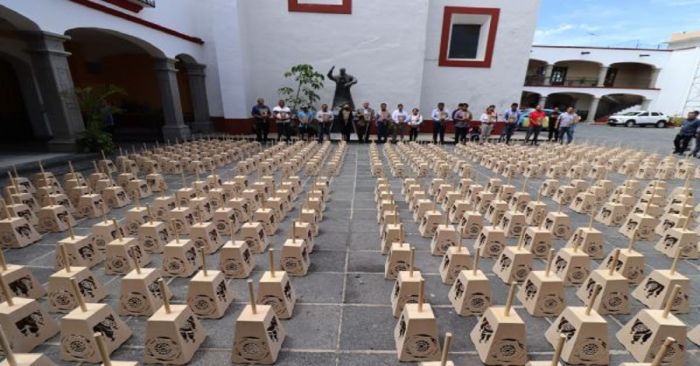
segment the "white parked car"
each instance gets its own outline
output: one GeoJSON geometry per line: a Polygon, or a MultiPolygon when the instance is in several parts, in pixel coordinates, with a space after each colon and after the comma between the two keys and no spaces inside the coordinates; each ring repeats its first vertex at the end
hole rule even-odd
{"type": "Polygon", "coordinates": [[[623,125],[627,127],[642,126],[654,126],[658,128],[662,128],[666,127],[668,120],[667,116],[663,113],[659,112],[641,111],[637,111],[633,112],[629,112],[622,114],[609,116],[608,125],[613,126],[623,125]]]}

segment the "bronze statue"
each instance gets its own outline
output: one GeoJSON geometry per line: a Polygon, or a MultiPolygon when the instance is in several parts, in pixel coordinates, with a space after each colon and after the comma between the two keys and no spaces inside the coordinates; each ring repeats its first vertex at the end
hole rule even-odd
{"type": "Polygon", "coordinates": [[[357,79],[353,76],[346,73],[346,68],[341,68],[339,74],[334,76],[333,73],[335,66],[333,66],[329,71],[327,75],[328,78],[336,83],[336,88],[332,107],[335,111],[336,108],[342,108],[345,104],[349,105],[351,110],[356,109],[350,91],[351,86],[357,83],[357,79]]]}

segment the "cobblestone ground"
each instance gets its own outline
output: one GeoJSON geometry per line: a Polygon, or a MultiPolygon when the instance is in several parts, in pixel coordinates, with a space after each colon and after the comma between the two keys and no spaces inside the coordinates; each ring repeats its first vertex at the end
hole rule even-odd
{"type": "MultiPolygon", "coordinates": [[[[370,174],[368,146],[353,144],[348,148],[341,174],[332,181],[330,198],[311,259],[312,263],[308,276],[292,278],[292,283],[299,297],[292,319],[283,321],[288,334],[277,365],[364,365],[369,366],[398,365],[392,333],[397,320],[391,315],[390,294],[394,282],[383,278],[385,257],[379,252],[379,236],[373,192],[375,180],[370,174]]],[[[441,336],[448,331],[454,334],[450,358],[458,365],[481,365],[468,334],[477,322],[477,317],[460,317],[454,312],[447,298],[449,287],[441,283],[438,271],[441,258],[429,255],[429,240],[421,237],[406,204],[400,195],[401,180],[392,178],[391,182],[408,235],[405,239],[417,248],[416,265],[426,279],[426,298],[435,311],[441,336]]],[[[236,300],[221,320],[202,320],[209,336],[191,363],[197,365],[228,365],[230,361],[234,324],[247,298],[245,280],[232,280],[228,283],[235,289],[236,300]]],[[[613,145],[620,143],[651,151],[667,152],[675,130],[635,129],[583,126],[576,133],[576,138],[613,145]]],[[[41,242],[23,249],[6,251],[7,262],[27,265],[44,285],[53,271],[54,251],[57,242],[68,234],[47,234],[41,242]]],[[[550,358],[554,350],[542,337],[554,318],[533,318],[516,302],[515,310],[527,324],[527,345],[531,360],[544,360],[550,358]]],[[[128,317],[126,321],[135,334],[113,355],[114,360],[142,360],[146,318],[128,317]]],[[[691,279],[693,311],[678,317],[690,327],[700,324],[700,268],[697,261],[682,260],[678,270],[691,279]]],[[[643,306],[632,297],[632,315],[607,316],[612,365],[633,360],[616,338],[615,333],[643,306]]],[[[645,254],[647,272],[657,268],[668,268],[672,261],[653,249],[654,241],[638,243],[637,250],[645,254]]],[[[493,260],[481,260],[481,268],[490,277],[495,304],[504,304],[508,287],[492,273],[493,260]]],[[[104,301],[116,308],[120,287],[120,277],[105,275],[101,264],[93,269],[111,295],[104,301]]],[[[608,228],[596,223],[595,227],[605,233],[605,252],[626,245],[627,241],[615,228],[608,228]]],[[[276,249],[280,249],[292,219],[297,217],[303,194],[269,243],[276,249]]],[[[189,279],[169,279],[168,284],[174,294],[173,303],[184,303],[189,279]]],[[[57,364],[67,364],[59,360],[59,336],[35,350],[45,353],[57,364]]],[[[699,365],[700,351],[697,346],[688,343],[687,365],[699,365]]],[[[258,279],[267,268],[267,260],[259,256],[252,279],[258,279]]],[[[576,227],[588,224],[588,218],[565,209],[576,227]]],[[[86,220],[79,223],[76,234],[87,234],[96,220],[86,220]]],[[[568,305],[581,306],[582,302],[574,294],[574,288],[566,288],[568,305]]],[[[477,180],[483,184],[493,173],[478,166],[477,180]]],[[[533,178],[526,189],[534,196],[542,180],[533,178]]],[[[209,268],[214,269],[218,263],[218,254],[212,254],[207,261],[209,268]]],[[[179,189],[179,177],[167,177],[171,188],[179,189]]],[[[161,255],[153,255],[150,267],[159,267],[161,255]]],[[[544,270],[545,261],[535,260],[534,270],[544,270]]],[[[219,172],[225,179],[231,175],[231,165],[219,172]]],[[[611,177],[618,185],[625,178],[614,173],[611,177]]],[[[110,216],[121,216],[127,209],[115,210],[110,216]]],[[[552,211],[559,206],[552,201],[545,199],[552,211]]],[[[556,249],[565,245],[564,241],[556,241],[556,249]]],[[[523,183],[518,179],[512,183],[518,188],[523,183]]],[[[473,246],[473,240],[467,240],[464,245],[473,246]]],[[[682,184],[674,180],[673,186],[682,184]]]]}

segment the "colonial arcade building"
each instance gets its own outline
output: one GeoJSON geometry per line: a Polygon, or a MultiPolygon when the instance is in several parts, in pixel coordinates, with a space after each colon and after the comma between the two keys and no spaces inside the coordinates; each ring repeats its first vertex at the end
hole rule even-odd
{"type": "MultiPolygon", "coordinates": [[[[467,100],[477,112],[492,104],[504,106],[520,98],[539,5],[539,1],[475,0],[205,0],[0,0],[0,80],[3,96],[0,100],[1,143],[13,142],[46,144],[55,150],[70,149],[84,125],[73,89],[115,84],[126,91],[112,102],[123,111],[114,117],[114,135],[117,140],[185,138],[193,133],[214,131],[249,132],[249,108],[258,96],[273,105],[279,97],[277,90],[287,84],[283,72],[297,64],[310,64],[323,74],[332,66],[344,67],[360,81],[352,90],[355,101],[387,102],[392,109],[399,103],[429,112],[440,100],[450,106],[467,100]]],[[[329,82],[321,92],[322,102],[331,102],[333,90],[329,82]]]]}

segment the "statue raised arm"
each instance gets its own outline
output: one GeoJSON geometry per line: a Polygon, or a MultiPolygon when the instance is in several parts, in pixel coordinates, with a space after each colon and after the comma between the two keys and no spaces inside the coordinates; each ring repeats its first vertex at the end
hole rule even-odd
{"type": "Polygon", "coordinates": [[[353,111],[355,107],[351,94],[350,89],[353,85],[357,84],[358,80],[353,76],[347,73],[345,68],[341,68],[338,75],[333,75],[333,72],[336,66],[332,66],[328,73],[328,79],[334,81],[336,84],[336,88],[333,103],[333,109],[340,108],[347,103],[353,111]]]}

